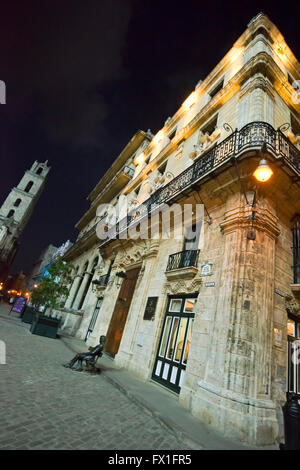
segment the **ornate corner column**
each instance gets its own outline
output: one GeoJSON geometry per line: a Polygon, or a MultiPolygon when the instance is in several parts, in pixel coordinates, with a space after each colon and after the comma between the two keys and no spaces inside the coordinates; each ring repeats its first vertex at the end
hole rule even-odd
{"type": "Polygon", "coordinates": [[[204,379],[198,382],[199,387],[191,410],[206,422],[229,436],[252,443],[265,444],[274,442],[278,431],[275,408],[270,395],[273,311],[274,303],[275,243],[279,233],[276,216],[265,200],[261,201],[253,216],[252,207],[242,205],[228,209],[225,213],[224,221],[220,224],[224,235],[224,252],[223,263],[220,274],[220,284],[213,328],[211,334],[204,379]]]}

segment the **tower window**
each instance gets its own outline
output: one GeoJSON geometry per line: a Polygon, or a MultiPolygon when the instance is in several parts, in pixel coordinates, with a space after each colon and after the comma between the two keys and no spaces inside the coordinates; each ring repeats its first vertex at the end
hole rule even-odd
{"type": "Polygon", "coordinates": [[[21,199],[17,199],[14,204],[15,207],[18,207],[20,204],[21,203],[21,199]]]}
{"type": "Polygon", "coordinates": [[[11,209],[8,214],[7,217],[8,218],[14,217],[13,216],[15,212],[15,211],[11,209]]]}
{"type": "Polygon", "coordinates": [[[42,173],[43,169],[42,167],[39,167],[36,172],[36,174],[40,175],[42,173]]]}
{"type": "Polygon", "coordinates": [[[31,180],[27,185],[25,189],[25,192],[29,192],[33,185],[33,183],[31,180]]]}

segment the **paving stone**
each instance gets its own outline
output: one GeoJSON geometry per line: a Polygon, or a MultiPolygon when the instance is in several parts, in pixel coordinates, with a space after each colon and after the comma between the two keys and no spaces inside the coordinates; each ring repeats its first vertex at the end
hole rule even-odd
{"type": "Polygon", "coordinates": [[[62,341],[30,334],[28,325],[20,324],[20,320],[2,318],[0,309],[1,337],[6,343],[7,365],[0,365],[0,414],[2,418],[0,433],[0,449],[99,449],[129,449],[157,449],[157,443],[163,442],[165,450],[178,449],[189,449],[182,444],[157,421],[105,379],[103,375],[92,375],[85,373],[79,373],[65,369],[62,364],[70,360],[73,354],[62,341]]]}

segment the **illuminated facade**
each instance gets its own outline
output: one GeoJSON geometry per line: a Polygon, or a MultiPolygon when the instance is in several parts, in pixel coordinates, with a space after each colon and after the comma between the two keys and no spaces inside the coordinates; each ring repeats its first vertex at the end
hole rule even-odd
{"type": "Polygon", "coordinates": [[[106,352],[119,364],[146,380],[152,379],[178,393],[178,403],[204,422],[230,437],[260,445],[278,442],[283,433],[281,407],[285,400],[286,387],[299,392],[300,378],[297,365],[291,361],[292,350],[299,335],[300,243],[300,100],[296,89],[300,75],[300,66],[278,29],[265,15],[259,14],[222,60],[204,80],[199,82],[183,104],[154,137],[140,131],[129,143],[89,196],[91,207],[76,225],[80,232],[76,242],[64,257],[75,265],[74,278],[64,310],[63,331],[86,340],[88,344],[96,344],[101,333],[107,335],[106,352]],[[205,214],[201,246],[194,243],[191,250],[183,239],[124,239],[122,233],[146,216],[137,209],[142,202],[149,214],[152,204],[205,204],[205,214]],[[127,201],[130,211],[115,222],[117,239],[98,240],[95,228],[101,217],[96,215],[96,207],[103,202],[115,204],[120,196],[127,201]],[[264,172],[259,181],[253,174],[258,167],[264,172]]]}
{"type": "Polygon", "coordinates": [[[48,167],[47,162],[41,163],[35,161],[30,170],[26,171],[18,186],[12,189],[10,193],[0,208],[0,279],[5,280],[20,245],[20,238],[25,227],[43,190],[50,167],[48,167]]]}

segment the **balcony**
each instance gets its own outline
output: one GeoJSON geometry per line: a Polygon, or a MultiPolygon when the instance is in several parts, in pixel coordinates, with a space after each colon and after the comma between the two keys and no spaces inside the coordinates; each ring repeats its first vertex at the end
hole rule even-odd
{"type": "Polygon", "coordinates": [[[173,254],[169,256],[168,262],[166,270],[166,275],[168,280],[181,279],[192,279],[198,273],[198,267],[197,269],[199,254],[200,250],[186,250],[173,254]]]}
{"type": "Polygon", "coordinates": [[[294,173],[300,176],[300,152],[279,129],[275,130],[271,125],[265,122],[253,122],[246,125],[240,130],[236,130],[224,140],[205,153],[201,154],[193,164],[164,186],[160,188],[131,213],[126,217],[121,220],[107,232],[107,239],[101,242],[100,247],[104,246],[112,240],[116,238],[132,224],[138,224],[142,218],[149,216],[154,206],[157,209],[161,204],[174,202],[182,196],[185,192],[190,190],[211,173],[221,168],[226,164],[231,164],[232,158],[237,159],[247,152],[260,150],[264,142],[270,155],[276,160],[281,161],[294,173]]]}

